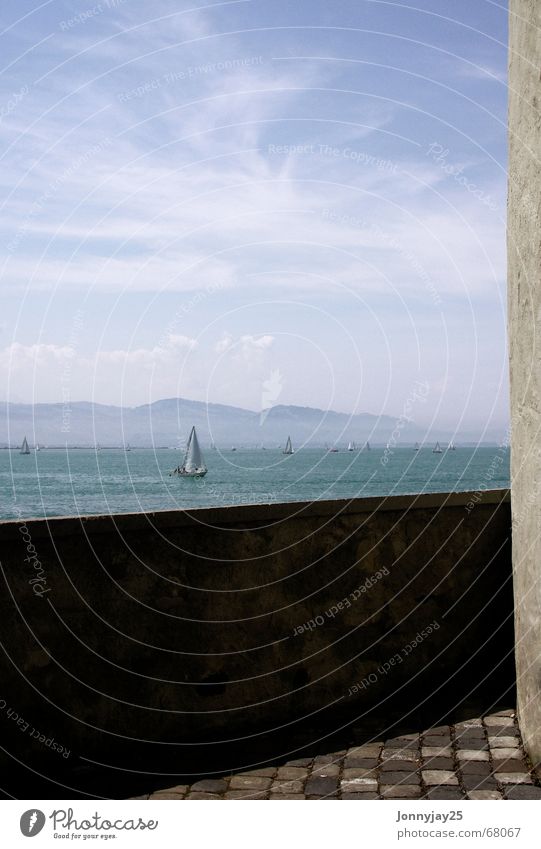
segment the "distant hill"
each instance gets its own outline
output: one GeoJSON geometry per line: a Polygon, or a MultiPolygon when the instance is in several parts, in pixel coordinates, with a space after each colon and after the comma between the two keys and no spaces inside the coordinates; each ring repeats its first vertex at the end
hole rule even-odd
{"type": "MultiPolygon", "coordinates": [[[[398,420],[390,416],[378,416],[368,413],[351,416],[347,414],[307,407],[277,405],[261,413],[230,406],[180,399],[166,399],[133,408],[102,405],[89,402],[75,402],[66,407],[62,404],[8,404],[3,406],[0,418],[0,445],[19,445],[26,434],[30,444],[88,446],[99,443],[103,446],[120,446],[128,442],[133,446],[176,446],[184,442],[192,425],[196,426],[201,443],[206,446],[212,442],[219,446],[283,445],[290,434],[295,447],[302,445],[345,444],[350,441],[361,444],[368,440],[374,444],[387,444],[398,420]]],[[[433,431],[429,434],[415,422],[409,422],[401,429],[397,445],[427,440],[448,441],[452,434],[442,431],[433,431]]],[[[477,442],[478,434],[464,433],[458,442],[477,442]]],[[[484,441],[498,441],[498,434],[487,434],[484,441]]]]}

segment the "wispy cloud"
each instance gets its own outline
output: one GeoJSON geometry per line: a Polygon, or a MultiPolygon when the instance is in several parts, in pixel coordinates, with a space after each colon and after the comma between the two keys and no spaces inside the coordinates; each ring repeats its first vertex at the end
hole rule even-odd
{"type": "MultiPolygon", "coordinates": [[[[441,36],[437,19],[402,10],[393,28],[426,27],[412,39],[385,38],[386,18],[380,4],[366,4],[361,22],[354,8],[345,26],[340,8],[332,29],[326,30],[328,4],[302,3],[294,11],[285,4],[174,4],[102,3],[103,11],[73,22],[82,8],[60,0],[11,29],[6,73],[0,76],[0,245],[0,284],[6,301],[26,295],[26,316],[50,294],[87,301],[97,315],[107,299],[112,327],[135,326],[133,348],[111,344],[102,351],[100,321],[86,327],[85,349],[69,355],[56,325],[43,333],[50,344],[40,345],[29,335],[40,321],[18,323],[15,347],[0,353],[0,368],[20,369],[17,385],[32,388],[35,373],[52,398],[58,386],[54,368],[70,357],[79,384],[114,401],[114,392],[173,394],[178,380],[183,394],[204,395],[217,358],[230,372],[220,371],[219,398],[259,406],[262,382],[278,367],[285,376],[287,362],[273,363],[280,331],[291,332],[286,313],[267,326],[265,300],[275,296],[311,304],[365,338],[369,314],[381,317],[383,308],[394,316],[392,345],[402,352],[395,372],[416,355],[402,320],[402,308],[418,309],[408,320],[452,321],[457,306],[483,319],[488,305],[499,310],[505,282],[505,105],[501,87],[482,84],[505,81],[505,60],[470,29],[467,51],[459,30],[446,32],[449,51],[429,51],[441,36]],[[186,299],[210,287],[215,294],[178,323],[178,339],[162,341],[171,295],[186,299]],[[166,305],[151,318],[138,313],[141,296],[166,305]],[[449,151],[444,163],[427,156],[427,149],[434,141],[449,151]],[[210,342],[192,343],[214,321],[210,342]],[[137,371],[151,374],[143,389],[137,384],[137,371]],[[237,310],[249,303],[255,312],[244,319],[237,310]],[[369,305],[360,320],[351,304],[369,305]],[[188,356],[190,370],[175,369],[188,356]],[[114,312],[119,296],[126,308],[114,312]]],[[[328,341],[330,323],[323,317],[309,330],[334,364],[345,360],[336,340],[328,341]]],[[[320,392],[320,372],[307,355],[303,383],[320,392]]],[[[430,344],[432,362],[442,339],[440,332],[430,344]]],[[[287,373],[287,391],[295,392],[294,379],[287,373]]]]}

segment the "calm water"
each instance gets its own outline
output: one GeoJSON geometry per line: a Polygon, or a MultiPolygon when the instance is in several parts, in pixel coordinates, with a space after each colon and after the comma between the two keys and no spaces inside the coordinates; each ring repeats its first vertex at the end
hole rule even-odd
{"type": "Polygon", "coordinates": [[[209,473],[201,480],[169,477],[169,471],[181,461],[182,453],[172,450],[133,449],[130,453],[119,450],[43,450],[26,457],[6,450],[0,450],[0,518],[11,518],[18,515],[38,517],[64,515],[162,510],[198,506],[210,506],[429,492],[500,488],[509,486],[509,452],[495,447],[458,448],[453,452],[435,454],[428,448],[415,452],[407,448],[396,449],[385,466],[382,462],[384,449],[374,448],[369,452],[327,454],[321,449],[306,449],[286,457],[276,450],[205,451],[209,473]]]}

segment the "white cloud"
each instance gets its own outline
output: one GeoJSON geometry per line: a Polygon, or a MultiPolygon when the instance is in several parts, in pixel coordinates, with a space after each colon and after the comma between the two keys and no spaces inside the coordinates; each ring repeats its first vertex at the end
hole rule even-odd
{"type": "Polygon", "coordinates": [[[99,351],[94,361],[97,368],[111,364],[116,365],[143,367],[153,367],[175,361],[178,357],[184,355],[198,346],[196,340],[182,335],[170,335],[164,343],[151,349],[140,348],[131,350],[121,350],[99,351]]]}
{"type": "Polygon", "coordinates": [[[79,353],[72,347],[49,344],[22,345],[16,342],[0,351],[0,373],[6,396],[31,398],[35,401],[50,401],[69,398],[82,400],[92,385],[100,387],[100,391],[110,392],[109,400],[120,397],[119,392],[131,398],[132,389],[136,386],[138,392],[150,391],[154,381],[154,372],[157,372],[158,385],[173,389],[188,356],[197,349],[197,340],[186,336],[171,333],[162,343],[151,348],[100,350],[92,357],[79,353]]]}
{"type": "Polygon", "coordinates": [[[267,334],[259,336],[250,335],[250,334],[243,335],[236,339],[230,333],[224,333],[222,337],[215,345],[215,351],[220,355],[231,353],[235,358],[244,360],[246,362],[251,362],[259,359],[263,353],[271,348],[275,340],[274,336],[267,334]]]}

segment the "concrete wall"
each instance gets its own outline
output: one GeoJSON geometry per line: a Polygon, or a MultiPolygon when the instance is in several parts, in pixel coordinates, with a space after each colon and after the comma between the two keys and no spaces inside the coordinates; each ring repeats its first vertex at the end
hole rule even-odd
{"type": "Polygon", "coordinates": [[[248,738],[248,746],[263,742],[276,754],[286,732],[302,737],[306,729],[335,727],[356,717],[400,718],[422,727],[441,719],[474,693],[487,710],[514,685],[509,503],[505,492],[483,493],[475,503],[465,494],[241,507],[139,515],[0,523],[0,552],[3,586],[0,596],[0,732],[2,745],[25,760],[64,758],[43,741],[52,739],[75,757],[148,767],[172,746],[180,770],[196,743],[218,753],[217,741],[232,740],[231,751],[247,763],[235,740],[248,738]]]}
{"type": "Polygon", "coordinates": [[[527,748],[534,762],[541,762],[541,416],[541,284],[541,3],[537,0],[510,0],[510,19],[509,138],[510,142],[508,249],[509,325],[512,422],[512,458],[513,554],[516,609],[516,649],[518,704],[521,726],[527,748]]]}

